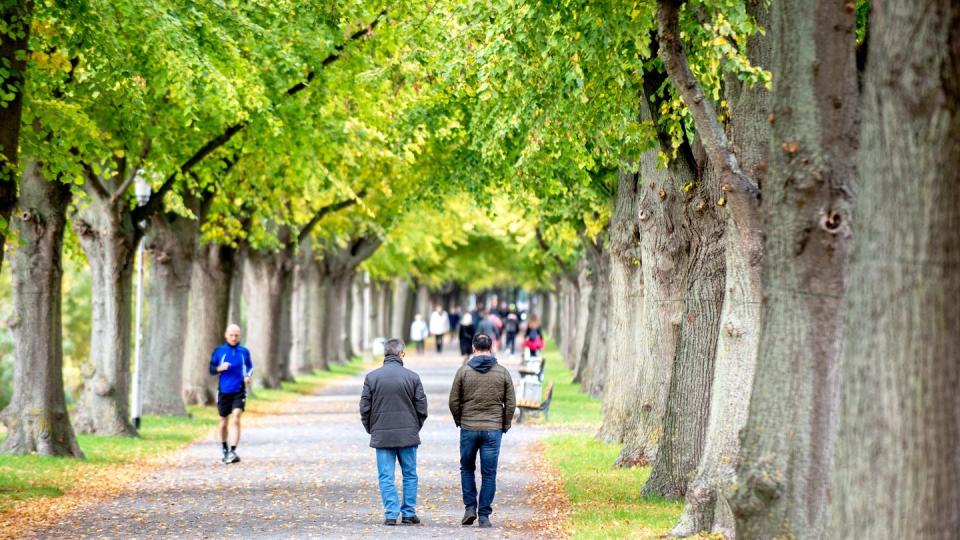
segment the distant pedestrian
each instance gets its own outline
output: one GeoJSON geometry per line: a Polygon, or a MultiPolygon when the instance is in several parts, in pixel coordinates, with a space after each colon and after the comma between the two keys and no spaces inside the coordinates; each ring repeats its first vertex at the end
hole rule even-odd
{"type": "Polygon", "coordinates": [[[528,324],[523,345],[523,347],[529,350],[531,358],[539,356],[540,352],[544,347],[544,343],[540,326],[539,321],[536,315],[531,315],[528,324]]]}
{"type": "Polygon", "coordinates": [[[491,338],[494,346],[494,352],[496,343],[499,337],[499,329],[492,319],[488,311],[484,310],[481,314],[481,318],[475,323],[476,333],[480,334],[481,333],[486,335],[491,338]]]}
{"type": "Polygon", "coordinates": [[[427,417],[427,401],[421,381],[417,374],[403,366],[404,344],[400,339],[390,339],[384,344],[385,355],[383,366],[367,374],[364,383],[359,406],[362,424],[371,437],[369,446],[376,449],[379,488],[385,511],[384,525],[397,525],[397,518],[401,516],[401,525],[415,525],[421,523],[415,512],[418,483],[416,468],[417,450],[420,443],[419,433],[427,417]],[[403,494],[402,505],[399,500],[394,480],[397,460],[401,466],[403,494]]]}
{"type": "Polygon", "coordinates": [[[459,306],[454,306],[451,310],[449,314],[449,331],[456,331],[459,325],[462,318],[461,311],[459,306]]]}
{"type": "Polygon", "coordinates": [[[505,351],[512,356],[515,354],[516,343],[516,339],[520,326],[520,322],[518,316],[514,313],[509,313],[504,323],[505,342],[504,347],[505,351]]]}
{"type": "Polygon", "coordinates": [[[437,305],[434,312],[431,314],[429,326],[430,332],[435,338],[436,342],[436,351],[438,354],[442,353],[443,337],[450,329],[448,314],[444,310],[442,306],[437,305]]]}
{"type": "Polygon", "coordinates": [[[227,464],[240,462],[240,457],[235,453],[239,443],[241,430],[241,415],[245,408],[246,389],[250,382],[253,365],[249,350],[240,344],[241,329],[235,324],[230,324],[225,331],[225,341],[212,352],[209,368],[210,375],[219,375],[217,403],[219,418],[219,430],[222,447],[222,463],[227,464]]]}
{"type": "Polygon", "coordinates": [[[516,406],[515,391],[510,373],[500,365],[490,351],[492,342],[489,336],[481,333],[475,335],[473,341],[474,356],[456,372],[449,398],[449,407],[455,423],[460,429],[460,464],[462,493],[465,510],[462,525],[471,525],[479,516],[479,526],[484,528],[491,527],[492,504],[495,496],[499,453],[502,435],[510,429],[516,406]],[[478,452],[479,453],[482,482],[478,498],[475,473],[478,452]]]}
{"type": "Polygon", "coordinates": [[[424,322],[421,314],[416,314],[414,320],[411,324],[410,333],[410,338],[415,344],[418,355],[423,355],[425,348],[425,341],[429,334],[427,324],[424,322]]]}
{"type": "Polygon", "coordinates": [[[460,322],[458,334],[460,351],[464,362],[466,362],[473,350],[472,340],[476,331],[473,322],[473,316],[469,312],[464,315],[460,322]]]}

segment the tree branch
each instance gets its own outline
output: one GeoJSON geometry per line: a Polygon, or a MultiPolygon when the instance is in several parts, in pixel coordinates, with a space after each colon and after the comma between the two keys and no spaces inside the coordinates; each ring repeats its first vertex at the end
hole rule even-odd
{"type": "MultiPolygon", "coordinates": [[[[250,120],[244,120],[230,126],[221,134],[209,141],[197,151],[173,173],[169,175],[162,185],[151,197],[147,204],[134,210],[134,221],[139,222],[160,209],[163,198],[172,187],[179,176],[189,171],[211,153],[228,142],[239,132],[249,125],[250,120]]],[[[370,34],[382,17],[386,15],[386,10],[382,10],[376,17],[370,25],[351,34],[346,42],[354,41],[370,34]]],[[[321,66],[325,67],[340,58],[346,43],[336,45],[333,52],[321,62],[321,66]]],[[[306,88],[309,83],[314,79],[316,71],[312,71],[306,76],[306,81],[297,84],[287,90],[287,95],[294,95],[306,88]]]]}
{"type": "MultiPolygon", "coordinates": [[[[351,34],[345,43],[338,44],[330,54],[321,62],[321,66],[325,67],[339,59],[344,51],[346,43],[358,40],[372,34],[373,31],[388,11],[382,10],[368,26],[351,34]]],[[[315,78],[316,71],[311,71],[307,76],[305,81],[297,84],[287,90],[288,95],[295,95],[308,87],[309,83],[315,78]]]]}
{"type": "Polygon", "coordinates": [[[749,230],[759,231],[759,190],[752,180],[741,171],[736,155],[726,137],[723,125],[719,121],[713,105],[706,97],[701,86],[693,74],[680,37],[679,22],[679,9],[685,0],[657,0],[657,7],[659,53],[669,77],[694,118],[698,133],[711,166],[721,180],[721,189],[730,196],[734,219],[749,230]]]}
{"type": "Polygon", "coordinates": [[[141,168],[151,149],[152,144],[152,140],[148,137],[145,141],[141,152],[136,163],[117,190],[116,190],[111,197],[111,203],[123,196],[135,179],[137,171],[141,168]]]}
{"type": "Polygon", "coordinates": [[[89,184],[94,193],[98,196],[104,199],[108,199],[111,195],[97,174],[93,170],[91,166],[85,162],[80,162],[86,178],[86,183],[89,184]]]}
{"type": "Polygon", "coordinates": [[[552,252],[549,245],[544,238],[541,226],[538,225],[535,230],[535,234],[539,245],[548,256],[553,259],[558,266],[563,274],[568,274],[569,270],[566,264],[559,256],[552,252]]]}
{"type": "Polygon", "coordinates": [[[296,240],[296,245],[300,245],[311,233],[317,224],[326,216],[332,213],[351,206],[364,196],[366,192],[366,188],[364,188],[352,198],[344,200],[334,204],[326,206],[317,211],[314,215],[301,229],[297,235],[296,240]]]}

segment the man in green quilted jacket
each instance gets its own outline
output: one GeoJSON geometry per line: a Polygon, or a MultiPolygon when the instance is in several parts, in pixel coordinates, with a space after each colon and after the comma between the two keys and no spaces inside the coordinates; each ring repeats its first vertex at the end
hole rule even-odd
{"type": "Polygon", "coordinates": [[[497,466],[502,435],[510,429],[516,406],[515,392],[511,376],[507,369],[500,365],[491,353],[492,339],[487,334],[479,333],[473,337],[473,357],[457,371],[450,393],[449,406],[455,422],[460,429],[460,459],[461,483],[465,512],[462,522],[464,526],[472,525],[479,517],[479,527],[492,527],[490,519],[496,487],[497,466]],[[482,484],[478,495],[475,475],[478,452],[480,457],[482,484]]]}

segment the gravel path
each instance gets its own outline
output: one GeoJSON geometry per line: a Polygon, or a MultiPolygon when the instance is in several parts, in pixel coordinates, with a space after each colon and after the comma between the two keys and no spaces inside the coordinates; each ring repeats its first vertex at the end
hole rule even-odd
{"type": "MultiPolygon", "coordinates": [[[[492,529],[463,528],[458,523],[464,509],[460,500],[458,434],[447,409],[447,397],[453,376],[460,363],[459,357],[428,354],[422,357],[409,356],[406,365],[420,374],[428,397],[430,415],[421,434],[422,442],[418,455],[419,493],[417,511],[424,523],[420,526],[385,527],[376,479],[375,454],[360,423],[357,408],[363,376],[349,378],[322,389],[318,394],[292,402],[284,414],[266,417],[244,431],[238,451],[243,461],[230,467],[220,464],[219,443],[212,438],[189,446],[116,498],[82,507],[55,527],[34,533],[35,538],[304,538],[369,538],[392,537],[445,538],[544,538],[542,530],[532,529],[531,519],[535,514],[528,501],[536,476],[524,459],[532,457],[530,446],[547,432],[539,426],[516,425],[503,439],[492,529]]],[[[516,365],[505,362],[515,373],[516,365]]],[[[396,483],[400,490],[399,466],[396,483]]]]}

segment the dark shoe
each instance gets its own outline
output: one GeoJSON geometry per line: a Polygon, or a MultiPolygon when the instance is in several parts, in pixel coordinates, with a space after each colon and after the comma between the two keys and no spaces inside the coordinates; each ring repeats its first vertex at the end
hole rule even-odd
{"type": "Polygon", "coordinates": [[[236,463],[240,462],[240,458],[235,451],[229,451],[225,459],[226,459],[225,463],[229,464],[232,463],[236,463]]]}
{"type": "Polygon", "coordinates": [[[489,518],[490,517],[482,516],[479,519],[479,527],[482,528],[491,528],[492,524],[489,518]]]}
{"type": "Polygon", "coordinates": [[[384,522],[384,525],[389,526],[394,526],[398,525],[396,518],[391,519],[387,518],[386,518],[384,522]]]}
{"type": "Polygon", "coordinates": [[[403,516],[401,519],[401,524],[406,525],[419,525],[421,522],[419,518],[415,515],[410,516],[403,516]]]}
{"type": "Polygon", "coordinates": [[[227,450],[223,450],[222,455],[221,463],[226,464],[228,463],[228,455],[229,451],[227,450]]]}
{"type": "Polygon", "coordinates": [[[472,525],[477,518],[476,510],[472,508],[467,508],[461,522],[462,526],[468,526],[472,525]]]}

